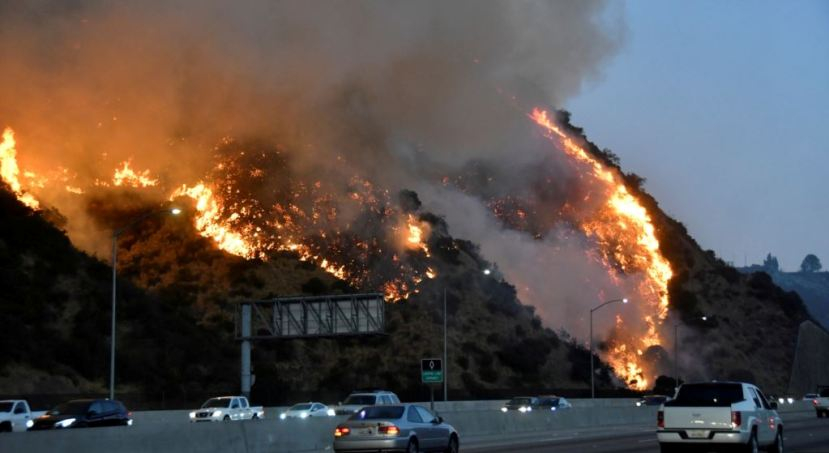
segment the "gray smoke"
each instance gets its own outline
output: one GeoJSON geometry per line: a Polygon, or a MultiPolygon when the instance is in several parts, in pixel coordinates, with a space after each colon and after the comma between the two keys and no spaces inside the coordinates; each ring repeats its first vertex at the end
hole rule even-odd
{"type": "MultiPolygon", "coordinates": [[[[356,174],[392,191],[415,187],[425,201],[424,208],[447,216],[451,234],[480,242],[483,250],[553,325],[584,330],[584,308],[595,301],[581,296],[584,282],[572,281],[570,274],[600,282],[594,287],[615,290],[598,264],[585,257],[583,239],[564,230],[552,231],[543,242],[504,228],[484,208],[485,199],[444,188],[442,177],[457,172],[474,159],[485,159],[499,170],[500,193],[524,186],[524,169],[550,156],[551,149],[539,146],[525,115],[534,104],[556,106],[579,91],[585,81],[598,76],[601,64],[618,46],[624,30],[602,1],[290,1],[150,0],[139,2],[100,0],[46,1],[0,2],[0,122],[17,130],[21,166],[44,174],[63,166],[76,184],[110,178],[115,164],[131,158],[135,168],[148,169],[163,181],[157,195],[163,198],[174,185],[196,182],[211,170],[216,145],[222,137],[257,138],[293,150],[292,171],[310,181],[321,179],[339,187],[356,174]]],[[[67,229],[75,242],[93,251],[101,240],[85,240],[91,226],[77,214],[70,195],[50,200],[63,212],[72,212],[67,229]]],[[[551,169],[565,181],[568,169],[551,169]]]]}

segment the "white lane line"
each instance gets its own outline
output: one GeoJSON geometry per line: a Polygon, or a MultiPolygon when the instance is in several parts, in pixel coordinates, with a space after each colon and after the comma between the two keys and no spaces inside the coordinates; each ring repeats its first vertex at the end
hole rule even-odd
{"type": "Polygon", "coordinates": [[[641,440],[638,440],[638,443],[655,442],[658,440],[656,439],[645,439],[641,440]]]}

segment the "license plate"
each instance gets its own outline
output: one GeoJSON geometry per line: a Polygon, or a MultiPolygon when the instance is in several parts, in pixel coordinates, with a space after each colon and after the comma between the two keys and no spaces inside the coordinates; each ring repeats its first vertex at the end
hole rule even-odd
{"type": "Polygon", "coordinates": [[[374,430],[369,428],[363,428],[365,429],[361,429],[357,430],[357,433],[361,435],[372,435],[374,434],[374,430]]]}
{"type": "Polygon", "coordinates": [[[702,438],[707,438],[709,433],[708,431],[704,430],[688,430],[687,433],[688,437],[697,439],[702,438]]]}

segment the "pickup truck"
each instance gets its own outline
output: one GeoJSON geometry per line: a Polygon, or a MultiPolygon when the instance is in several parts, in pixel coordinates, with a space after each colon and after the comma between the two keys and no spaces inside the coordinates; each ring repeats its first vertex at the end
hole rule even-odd
{"type": "Polygon", "coordinates": [[[781,453],[783,449],[783,422],[776,410],[777,402],[769,402],[761,390],[752,384],[737,382],[715,382],[686,384],[680,386],[674,399],[661,405],[657,417],[657,437],[662,453],[697,450],[702,451],[732,447],[737,447],[743,451],[753,453],[763,448],[772,453],[781,453]]]}
{"type": "Polygon", "coordinates": [[[818,418],[821,418],[825,416],[829,416],[829,386],[819,386],[817,396],[812,400],[818,418]]]}
{"type": "Polygon", "coordinates": [[[35,416],[30,409],[26,400],[2,400],[0,403],[0,432],[21,432],[25,431],[30,427],[35,416]]]}
{"type": "Polygon", "coordinates": [[[264,409],[260,406],[251,406],[245,396],[223,396],[209,399],[202,405],[200,409],[190,412],[189,417],[191,422],[225,421],[259,419],[264,418],[264,409]]]}

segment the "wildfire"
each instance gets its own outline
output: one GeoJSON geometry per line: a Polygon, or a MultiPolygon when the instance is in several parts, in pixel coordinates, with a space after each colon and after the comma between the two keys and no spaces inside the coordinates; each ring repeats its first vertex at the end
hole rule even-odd
{"type": "Polygon", "coordinates": [[[406,244],[407,248],[415,250],[422,250],[428,258],[430,256],[429,248],[424,241],[424,236],[428,235],[428,223],[418,221],[412,214],[408,214],[407,221],[407,231],[406,244]]]}
{"type": "Polygon", "coordinates": [[[603,185],[606,197],[604,204],[592,217],[584,219],[580,226],[586,235],[593,238],[599,246],[603,261],[610,270],[616,264],[624,272],[643,272],[645,277],[639,286],[639,294],[651,313],[642,317],[648,329],[640,337],[632,340],[639,345],[621,343],[613,346],[607,360],[617,373],[631,386],[641,390],[648,388],[648,380],[641,364],[641,350],[661,343],[656,327],[666,318],[669,303],[667,286],[672,274],[670,263],[661,255],[653,223],[645,207],[629,192],[620,175],[613,169],[605,166],[571,138],[549,118],[546,111],[535,109],[529,116],[547,132],[547,136],[557,140],[564,152],[578,162],[587,166],[593,177],[603,185]]]}
{"type": "Polygon", "coordinates": [[[136,188],[140,188],[154,186],[158,185],[158,180],[150,177],[148,169],[140,172],[136,172],[130,167],[131,161],[126,161],[122,163],[122,167],[115,170],[114,176],[112,182],[113,186],[127,186],[136,188]]]}
{"type": "Polygon", "coordinates": [[[0,145],[0,176],[5,183],[9,185],[11,189],[20,202],[33,209],[39,209],[40,205],[33,195],[24,191],[21,186],[18,176],[20,173],[16,159],[16,144],[12,128],[6,128],[3,133],[0,145]]]}

